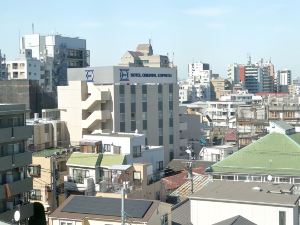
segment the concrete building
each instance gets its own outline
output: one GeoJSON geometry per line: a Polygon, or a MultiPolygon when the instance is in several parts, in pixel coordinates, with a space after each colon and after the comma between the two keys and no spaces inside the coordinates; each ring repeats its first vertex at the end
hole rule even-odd
{"type": "Polygon", "coordinates": [[[136,49],[136,51],[127,51],[123,56],[121,59],[121,63],[119,64],[120,66],[139,67],[159,67],[157,68],[166,67],[171,67],[168,56],[162,55],[154,55],[151,43],[148,44],[139,44],[136,49]]]}
{"type": "Polygon", "coordinates": [[[44,88],[49,92],[55,91],[58,85],[67,85],[67,68],[77,68],[89,66],[89,52],[86,48],[86,40],[77,38],[67,37],[60,35],[56,34],[46,35],[41,35],[36,33],[34,34],[25,35],[20,38],[20,46],[21,50],[30,49],[32,50],[32,57],[33,57],[41,61],[42,65],[43,76],[40,78],[44,80],[44,88]]]}
{"type": "Polygon", "coordinates": [[[69,175],[65,177],[65,192],[69,194],[72,193],[83,193],[86,195],[119,196],[123,181],[128,181],[130,186],[128,194],[129,199],[134,197],[153,199],[165,199],[163,189],[161,188],[160,179],[163,175],[164,163],[164,151],[162,146],[145,146],[145,136],[141,134],[127,133],[115,133],[113,134],[102,134],[84,135],[83,139],[80,143],[80,152],[74,152],[69,159],[67,163],[69,175]]]}
{"type": "Polygon", "coordinates": [[[198,100],[196,87],[189,81],[184,80],[179,82],[179,102],[182,103],[189,103],[194,102],[198,100]]]}
{"type": "Polygon", "coordinates": [[[292,79],[291,70],[286,69],[284,70],[278,70],[276,74],[276,84],[277,92],[288,92],[288,86],[292,84],[292,79]]]}
{"type": "Polygon", "coordinates": [[[30,194],[29,198],[31,202],[39,202],[43,204],[47,215],[55,210],[64,200],[64,176],[68,174],[66,163],[68,159],[71,154],[71,150],[63,149],[52,148],[50,149],[46,149],[33,153],[32,162],[30,166],[32,171],[30,175],[32,176],[33,180],[33,187],[30,194]]]}
{"type": "Polygon", "coordinates": [[[46,109],[57,108],[56,95],[52,93],[46,92],[39,85],[38,81],[34,80],[4,80],[0,82],[0,103],[8,103],[25,104],[27,109],[29,109],[28,113],[30,114],[30,117],[34,117],[34,113],[41,113],[42,109],[46,109]]]}
{"type": "Polygon", "coordinates": [[[26,140],[30,137],[32,132],[31,128],[25,125],[26,112],[25,105],[19,104],[0,104],[0,179],[0,221],[11,222],[13,218],[14,213],[17,209],[20,210],[21,217],[20,219],[22,223],[27,221],[29,217],[33,215],[33,207],[29,202],[29,191],[32,190],[32,178],[27,176],[27,169],[29,165],[32,161],[32,153],[26,150],[26,140]]]}
{"type": "Polygon", "coordinates": [[[235,84],[240,83],[241,79],[240,78],[240,65],[235,63],[236,64],[231,64],[227,66],[227,77],[229,81],[233,84],[235,84]]]}
{"type": "Polygon", "coordinates": [[[35,114],[35,118],[26,120],[26,125],[33,127],[33,135],[28,141],[28,146],[31,151],[38,151],[49,148],[68,147],[70,143],[68,130],[66,126],[65,121],[60,120],[60,116],[56,117],[57,116],[53,117],[50,115],[55,113],[59,115],[59,110],[55,109],[42,109],[42,118],[38,118],[38,114],[35,114]]]}
{"type": "Polygon", "coordinates": [[[200,150],[199,157],[200,160],[216,162],[221,161],[238,150],[239,149],[235,146],[229,145],[215,145],[217,146],[204,147],[200,150]]]}
{"type": "Polygon", "coordinates": [[[6,59],[4,54],[3,56],[0,49],[0,80],[6,80],[7,78],[6,63],[6,59]]]}
{"type": "Polygon", "coordinates": [[[158,68],[136,67],[126,67],[112,66],[110,67],[100,67],[81,69],[68,69],[69,86],[58,86],[58,108],[61,109],[61,119],[66,122],[70,135],[71,144],[76,145],[82,139],[82,135],[95,133],[116,132],[135,132],[135,130],[146,135],[146,144],[156,146],[163,145],[165,150],[165,162],[179,155],[179,127],[177,68],[158,68]]]}
{"type": "Polygon", "coordinates": [[[211,96],[211,86],[212,70],[210,70],[210,65],[206,63],[193,63],[188,65],[188,78],[193,86],[196,88],[196,97],[200,100],[210,100],[211,96]]]}
{"type": "MultiPolygon", "coordinates": [[[[95,224],[100,225],[105,225],[109,224],[116,225],[121,223],[121,199],[106,197],[101,198],[86,196],[71,196],[54,212],[50,216],[49,221],[49,225],[76,225],[74,224],[89,225],[95,224]]],[[[171,205],[162,202],[145,200],[129,199],[125,199],[124,203],[126,218],[124,222],[127,224],[138,225],[142,224],[153,225],[161,224],[162,225],[172,225],[171,212],[171,205]]]]}
{"type": "Polygon", "coordinates": [[[277,225],[299,225],[299,195],[295,195],[291,194],[293,189],[293,184],[285,184],[275,185],[271,183],[247,182],[214,181],[208,184],[190,197],[191,219],[191,223],[195,225],[228,224],[226,223],[217,223],[236,216],[242,216],[253,223],[241,223],[244,224],[252,224],[277,225]]]}
{"type": "Polygon", "coordinates": [[[228,80],[224,79],[212,79],[211,82],[211,100],[220,100],[220,99],[223,94],[225,90],[230,90],[230,86],[231,86],[228,80]]]}
{"type": "Polygon", "coordinates": [[[14,79],[20,79],[37,80],[42,87],[44,86],[44,82],[41,78],[42,76],[41,65],[41,61],[35,58],[33,58],[32,54],[32,50],[28,49],[23,49],[25,50],[21,50],[20,58],[13,60],[7,60],[6,64],[8,81],[9,80],[14,79]]]}

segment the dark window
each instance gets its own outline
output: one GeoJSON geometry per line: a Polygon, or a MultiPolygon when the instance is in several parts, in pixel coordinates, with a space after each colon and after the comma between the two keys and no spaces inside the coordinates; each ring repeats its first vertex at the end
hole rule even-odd
{"type": "Polygon", "coordinates": [[[157,164],[157,170],[159,171],[163,170],[163,161],[159,161],[155,163],[157,164]]]}
{"type": "Polygon", "coordinates": [[[286,212],[284,211],[279,211],[279,225],[286,225],[286,212]]]}
{"type": "Polygon", "coordinates": [[[109,144],[103,144],[102,148],[104,152],[111,152],[111,145],[109,144]]]}
{"type": "Polygon", "coordinates": [[[136,86],[135,85],[131,85],[131,94],[136,94],[136,86]]]}
{"type": "Polygon", "coordinates": [[[133,156],[134,158],[141,157],[141,146],[133,146],[133,156]]]}
{"type": "Polygon", "coordinates": [[[124,85],[120,85],[119,88],[119,94],[124,94],[124,85]]]}
{"type": "Polygon", "coordinates": [[[125,132],[125,122],[120,122],[120,132],[125,132]]]}
{"type": "Polygon", "coordinates": [[[131,112],[136,112],[136,104],[135,103],[131,103],[131,112]]]}
{"type": "Polygon", "coordinates": [[[161,119],[159,119],[159,128],[163,128],[163,120],[161,119]]]}
{"type": "Polygon", "coordinates": [[[162,93],[162,85],[160,85],[162,84],[158,85],[158,93],[162,93]]]}
{"type": "Polygon", "coordinates": [[[47,133],[49,133],[49,124],[45,124],[44,128],[44,132],[47,133]]]}
{"type": "Polygon", "coordinates": [[[159,136],[159,145],[163,145],[163,136],[159,136]]]}
{"type": "Polygon", "coordinates": [[[174,152],[170,152],[169,155],[170,160],[169,161],[173,160],[174,158],[174,152]]]}
{"type": "Polygon", "coordinates": [[[125,113],[125,103],[120,103],[120,113],[125,113]]]}
{"type": "Polygon", "coordinates": [[[173,101],[169,101],[169,110],[173,110],[173,101]]]}
{"type": "Polygon", "coordinates": [[[147,112],[147,102],[142,102],[142,112],[147,112]]]}
{"type": "Polygon", "coordinates": [[[148,140],[146,136],[145,141],[145,145],[148,145],[148,140]]]}
{"type": "Polygon", "coordinates": [[[135,131],[136,129],[136,122],[135,121],[131,121],[131,131],[135,131]]]}
{"type": "Polygon", "coordinates": [[[173,127],[173,118],[169,118],[169,127],[173,127]]]}
{"type": "Polygon", "coordinates": [[[159,101],[161,102],[158,102],[158,111],[162,111],[163,109],[163,102],[159,101]]]}
{"type": "Polygon", "coordinates": [[[173,135],[169,135],[169,144],[173,144],[173,135]]]}
{"type": "Polygon", "coordinates": [[[173,93],[173,84],[169,84],[169,93],[173,93]]]}
{"type": "Polygon", "coordinates": [[[28,174],[33,177],[40,177],[41,175],[41,166],[39,165],[32,165],[28,166],[28,174]]]}
{"type": "Polygon", "coordinates": [[[32,191],[31,189],[30,196],[31,201],[32,200],[36,200],[41,201],[42,199],[41,190],[39,189],[33,189],[32,191]]]}
{"type": "Polygon", "coordinates": [[[142,85],[142,94],[147,94],[147,86],[146,85],[142,85]]]}
{"type": "Polygon", "coordinates": [[[147,130],[147,120],[143,120],[143,130],[147,130]]]}

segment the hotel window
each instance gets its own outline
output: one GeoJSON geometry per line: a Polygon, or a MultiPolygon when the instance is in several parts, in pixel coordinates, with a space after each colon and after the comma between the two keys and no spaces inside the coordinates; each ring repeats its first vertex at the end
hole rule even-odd
{"type": "Polygon", "coordinates": [[[162,111],[163,109],[163,103],[164,102],[160,101],[158,103],[158,111],[162,111]]]}
{"type": "Polygon", "coordinates": [[[120,113],[120,122],[125,122],[125,113],[120,113]]]}
{"type": "Polygon", "coordinates": [[[120,122],[120,132],[125,132],[125,122],[120,122]]]}
{"type": "Polygon", "coordinates": [[[169,143],[172,144],[173,144],[173,135],[169,135],[169,143]]]}
{"type": "Polygon", "coordinates": [[[124,103],[120,103],[120,113],[125,113],[125,104],[124,103]]]}
{"type": "Polygon", "coordinates": [[[147,112],[147,102],[142,102],[142,112],[147,112]]]}
{"type": "Polygon", "coordinates": [[[135,103],[131,103],[131,112],[136,112],[136,104],[135,103]]]}
{"type": "Polygon", "coordinates": [[[286,225],[286,212],[284,211],[279,211],[279,225],[286,225]]]}
{"type": "Polygon", "coordinates": [[[142,94],[147,94],[147,86],[146,85],[142,85],[142,94]]]}
{"type": "Polygon", "coordinates": [[[160,85],[162,84],[158,85],[158,93],[160,93],[161,95],[162,91],[162,85],[160,85]]]}
{"type": "Polygon", "coordinates": [[[143,130],[147,130],[147,120],[143,120],[143,130]]]}
{"type": "Polygon", "coordinates": [[[163,128],[163,120],[161,119],[159,119],[159,128],[163,128]]]}
{"type": "Polygon", "coordinates": [[[134,85],[129,86],[131,87],[131,94],[136,94],[136,86],[134,85]]]}
{"type": "Polygon", "coordinates": [[[173,110],[173,101],[169,101],[169,110],[173,110]]]}
{"type": "Polygon", "coordinates": [[[159,145],[163,145],[163,136],[159,136],[159,145]]]}
{"type": "Polygon", "coordinates": [[[136,129],[136,121],[131,121],[131,131],[135,131],[136,129]]]}
{"type": "Polygon", "coordinates": [[[120,96],[122,94],[124,94],[124,85],[120,85],[119,88],[119,92],[120,96]]]}
{"type": "Polygon", "coordinates": [[[173,118],[169,118],[169,127],[173,127],[173,118]]]}

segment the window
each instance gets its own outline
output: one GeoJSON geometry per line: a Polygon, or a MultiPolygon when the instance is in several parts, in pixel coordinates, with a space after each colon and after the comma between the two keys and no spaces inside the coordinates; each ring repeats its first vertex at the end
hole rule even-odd
{"type": "Polygon", "coordinates": [[[173,160],[174,158],[174,152],[172,150],[169,154],[169,161],[173,160]]]}
{"type": "Polygon", "coordinates": [[[125,113],[125,103],[120,103],[120,113],[125,113]]]}
{"type": "Polygon", "coordinates": [[[143,130],[147,130],[147,120],[143,120],[143,130]]]}
{"type": "Polygon", "coordinates": [[[173,119],[171,118],[169,118],[169,127],[173,127],[173,119]]]}
{"type": "Polygon", "coordinates": [[[159,111],[158,114],[159,119],[163,119],[163,112],[161,111],[159,111]]]}
{"type": "Polygon", "coordinates": [[[134,172],[133,175],[133,179],[136,180],[141,180],[141,172],[134,172]]]}
{"type": "Polygon", "coordinates": [[[131,120],[134,121],[135,121],[135,112],[132,112],[131,115],[131,120]]]}
{"type": "Polygon", "coordinates": [[[169,84],[169,93],[173,93],[173,84],[169,84]]]}
{"type": "Polygon", "coordinates": [[[158,93],[162,93],[162,85],[158,85],[158,93]]]}
{"type": "Polygon", "coordinates": [[[146,85],[142,85],[142,94],[147,94],[147,86],[146,85]]]}
{"type": "Polygon", "coordinates": [[[147,102],[142,102],[142,112],[147,112],[147,102]]]}
{"type": "Polygon", "coordinates": [[[131,121],[131,131],[135,131],[136,129],[136,121],[131,121]]]}
{"type": "Polygon", "coordinates": [[[173,110],[173,101],[169,101],[169,110],[173,110]]]}
{"type": "Polygon", "coordinates": [[[168,225],[168,214],[166,214],[162,216],[161,219],[161,225],[168,225]]]}
{"type": "Polygon", "coordinates": [[[136,112],[136,104],[135,103],[131,103],[131,112],[136,112]]]}
{"type": "Polygon", "coordinates": [[[120,96],[122,93],[124,96],[124,85],[120,85],[119,88],[119,92],[120,96]]]}
{"type": "Polygon", "coordinates": [[[159,119],[159,128],[163,128],[163,120],[161,119],[159,119]]]}
{"type": "Polygon", "coordinates": [[[169,143],[172,144],[173,144],[173,135],[169,135],[169,143]]]}
{"type": "Polygon", "coordinates": [[[41,191],[40,189],[33,189],[30,193],[30,199],[33,200],[37,200],[41,201],[42,200],[41,191]]]}
{"type": "Polygon", "coordinates": [[[13,78],[18,78],[18,72],[13,72],[13,78]]]}
{"type": "Polygon", "coordinates": [[[125,122],[125,113],[120,113],[120,122],[125,122]]]}
{"type": "Polygon", "coordinates": [[[111,145],[109,144],[103,144],[103,151],[106,152],[111,152],[111,145]]]}
{"type": "Polygon", "coordinates": [[[162,111],[163,109],[163,103],[164,102],[160,101],[158,103],[158,111],[162,111]]]}
{"type": "Polygon", "coordinates": [[[44,133],[49,133],[49,124],[45,124],[44,129],[44,133]]]}
{"type": "Polygon", "coordinates": [[[28,167],[28,172],[30,176],[35,177],[40,177],[41,173],[41,166],[39,165],[31,165],[29,166],[28,167]]]}
{"type": "Polygon", "coordinates": [[[163,136],[159,136],[159,145],[163,145],[163,136]]]}
{"type": "Polygon", "coordinates": [[[129,86],[131,87],[131,94],[136,94],[136,86],[134,85],[129,86]]]}
{"type": "Polygon", "coordinates": [[[163,161],[159,161],[155,163],[157,163],[157,170],[159,171],[163,170],[163,161]]]}
{"type": "Polygon", "coordinates": [[[125,122],[120,122],[120,132],[125,132],[125,122]]]}
{"type": "Polygon", "coordinates": [[[72,222],[68,222],[60,221],[60,225],[72,225],[73,223],[72,222]]]}
{"type": "Polygon", "coordinates": [[[134,158],[141,157],[141,146],[133,146],[133,156],[134,158]]]}
{"type": "Polygon", "coordinates": [[[279,225],[286,225],[286,212],[284,211],[279,211],[279,225]]]}

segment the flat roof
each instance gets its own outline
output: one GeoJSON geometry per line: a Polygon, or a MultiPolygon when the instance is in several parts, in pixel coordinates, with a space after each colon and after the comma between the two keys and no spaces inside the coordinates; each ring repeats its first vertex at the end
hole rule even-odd
{"type": "Polygon", "coordinates": [[[32,154],[33,157],[49,157],[55,155],[57,155],[57,153],[62,154],[60,153],[67,152],[67,149],[57,148],[51,148],[49,149],[45,149],[40,151],[34,152],[32,154]]]}
{"type": "Polygon", "coordinates": [[[225,181],[214,181],[209,183],[199,191],[193,194],[190,198],[210,201],[229,202],[235,202],[252,204],[273,205],[279,205],[292,207],[296,205],[300,195],[287,194],[292,190],[293,186],[292,184],[275,184],[271,183],[251,182],[225,181]]]}
{"type": "MultiPolygon", "coordinates": [[[[49,217],[56,218],[66,218],[74,220],[82,220],[85,218],[108,220],[120,221],[121,213],[121,199],[119,198],[98,197],[90,196],[82,196],[72,195],[61,204],[49,217]]],[[[125,199],[125,210],[127,214],[131,216],[134,221],[147,222],[153,214],[160,204],[159,201],[144,200],[130,199],[125,199]]]]}

